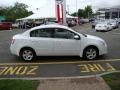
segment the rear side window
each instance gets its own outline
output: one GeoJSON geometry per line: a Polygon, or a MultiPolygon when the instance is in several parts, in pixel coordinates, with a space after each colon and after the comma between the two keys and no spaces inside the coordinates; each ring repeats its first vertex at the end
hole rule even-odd
{"type": "Polygon", "coordinates": [[[30,37],[46,37],[51,38],[52,36],[52,30],[53,32],[52,28],[46,28],[42,29],[38,29],[30,32],[30,37]]]}

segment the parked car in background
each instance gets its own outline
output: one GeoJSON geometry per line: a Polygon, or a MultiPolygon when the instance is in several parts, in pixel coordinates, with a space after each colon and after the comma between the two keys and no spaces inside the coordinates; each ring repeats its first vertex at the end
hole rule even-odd
{"type": "Polygon", "coordinates": [[[114,30],[115,29],[119,27],[119,25],[115,22],[110,22],[110,24],[114,30]]]}
{"type": "Polygon", "coordinates": [[[89,23],[89,19],[80,19],[80,21],[78,22],[82,23],[80,24],[89,23]]]}
{"type": "Polygon", "coordinates": [[[56,20],[52,21],[46,21],[43,25],[55,24],[58,24],[58,21],[54,21],[56,20]]]}
{"type": "Polygon", "coordinates": [[[13,23],[12,26],[12,28],[19,28],[19,23],[13,23]]]}
{"type": "Polygon", "coordinates": [[[98,21],[94,21],[93,23],[92,21],[92,28],[94,29],[96,25],[97,23],[98,25],[98,21]]]}
{"type": "Polygon", "coordinates": [[[0,30],[10,30],[12,27],[12,23],[10,22],[0,22],[0,30]]]}
{"type": "Polygon", "coordinates": [[[96,31],[107,31],[112,30],[112,26],[108,23],[100,23],[96,25],[95,28],[96,31]]]}
{"type": "Polygon", "coordinates": [[[91,22],[91,23],[95,21],[95,18],[91,18],[90,17],[89,22],[91,22]]]}
{"type": "Polygon", "coordinates": [[[89,35],[82,34],[75,31],[70,28],[66,27],[67,26],[57,25],[40,25],[42,26],[35,27],[21,34],[16,34],[18,35],[13,36],[12,41],[10,48],[12,54],[19,56],[24,60],[26,61],[30,61],[34,59],[36,55],[37,56],[79,56],[89,60],[95,59],[100,55],[106,54],[107,52],[107,47],[106,42],[102,39],[98,37],[89,35]]]}
{"type": "Polygon", "coordinates": [[[71,27],[76,26],[77,23],[73,20],[69,20],[67,21],[68,27],[71,27]]]}
{"type": "Polygon", "coordinates": [[[97,24],[102,23],[105,21],[103,20],[97,20],[97,19],[93,21],[92,24],[91,23],[93,30],[95,28],[97,24]]]}
{"type": "Polygon", "coordinates": [[[109,21],[109,22],[113,29],[115,29],[119,27],[119,23],[116,21],[109,21]]]}

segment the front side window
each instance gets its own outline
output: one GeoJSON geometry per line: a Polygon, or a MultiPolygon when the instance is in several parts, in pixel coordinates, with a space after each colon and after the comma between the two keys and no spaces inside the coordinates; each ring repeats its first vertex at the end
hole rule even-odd
{"type": "Polygon", "coordinates": [[[58,38],[69,39],[74,39],[75,33],[72,32],[68,30],[60,28],[56,28],[54,34],[54,38],[58,38]]]}
{"type": "Polygon", "coordinates": [[[52,34],[52,29],[48,28],[43,28],[45,29],[38,29],[30,32],[30,37],[46,37],[50,38],[52,34]]]}

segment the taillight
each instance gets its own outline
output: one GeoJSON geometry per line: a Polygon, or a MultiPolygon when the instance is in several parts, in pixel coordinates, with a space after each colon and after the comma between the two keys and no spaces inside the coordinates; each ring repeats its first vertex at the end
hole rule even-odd
{"type": "Polygon", "coordinates": [[[12,39],[11,45],[12,44],[14,44],[15,40],[16,39],[12,39]]]}

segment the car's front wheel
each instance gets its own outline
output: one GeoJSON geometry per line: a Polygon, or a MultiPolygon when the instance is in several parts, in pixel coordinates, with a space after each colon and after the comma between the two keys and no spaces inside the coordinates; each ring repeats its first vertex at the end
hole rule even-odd
{"type": "Polygon", "coordinates": [[[32,49],[26,48],[25,48],[21,50],[20,53],[20,57],[25,61],[32,61],[35,57],[35,53],[32,49]]]}
{"type": "Polygon", "coordinates": [[[89,47],[85,49],[83,54],[83,58],[89,60],[93,60],[97,58],[99,54],[99,52],[97,48],[92,46],[90,47],[89,47]]]}

